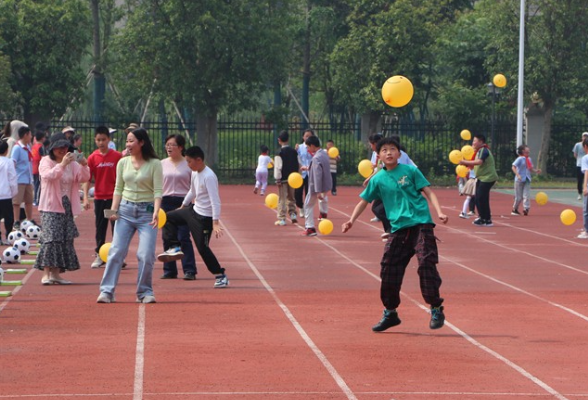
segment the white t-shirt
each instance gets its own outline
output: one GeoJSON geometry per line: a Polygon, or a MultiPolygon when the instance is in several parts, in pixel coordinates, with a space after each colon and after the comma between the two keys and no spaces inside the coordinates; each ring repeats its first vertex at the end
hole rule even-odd
{"type": "Polygon", "coordinates": [[[190,189],[183,201],[183,206],[188,206],[194,199],[195,201],[193,208],[196,213],[200,215],[213,218],[213,220],[220,220],[221,204],[217,177],[213,170],[207,166],[200,172],[192,172],[190,189]]]}
{"type": "Polygon", "coordinates": [[[268,165],[271,161],[271,158],[267,155],[260,155],[258,158],[258,163],[256,171],[267,171],[268,169],[268,165]]]}

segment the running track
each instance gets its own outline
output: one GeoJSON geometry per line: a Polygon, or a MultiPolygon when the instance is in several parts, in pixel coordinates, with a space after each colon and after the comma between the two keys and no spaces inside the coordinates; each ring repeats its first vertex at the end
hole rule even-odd
{"type": "MultiPolygon", "coordinates": [[[[224,237],[211,242],[232,283],[228,289],[212,289],[213,279],[199,259],[198,281],[160,280],[161,264],[156,265],[154,284],[158,304],[145,305],[134,303],[136,237],[127,258],[129,266],[121,275],[116,304],[95,304],[102,270],[91,270],[93,239],[93,212],[86,212],[77,219],[82,236],[75,242],[83,269],[65,276],[77,283],[69,287],[41,286],[39,270],[4,278],[25,280],[11,298],[0,299],[0,399],[432,399],[588,399],[588,242],[576,239],[581,222],[568,227],[559,222],[559,212],[569,206],[553,203],[533,207],[529,217],[510,217],[511,196],[492,192],[495,228],[477,228],[456,216],[463,200],[455,190],[435,190],[450,220],[447,226],[437,225],[447,325],[439,331],[428,330],[429,317],[419,292],[415,261],[408,267],[399,314],[403,324],[380,334],[372,333],[370,327],[381,317],[382,307],[379,298],[379,262],[383,247],[378,224],[370,223],[371,213],[365,212],[349,233],[341,234],[340,227],[356,205],[360,188],[344,187],[332,198],[329,216],[337,228],[330,236],[301,237],[299,226],[274,227],[275,212],[264,206],[262,197],[252,195],[250,186],[222,186],[224,237]]],[[[580,204],[573,208],[581,219],[580,204]]]]}

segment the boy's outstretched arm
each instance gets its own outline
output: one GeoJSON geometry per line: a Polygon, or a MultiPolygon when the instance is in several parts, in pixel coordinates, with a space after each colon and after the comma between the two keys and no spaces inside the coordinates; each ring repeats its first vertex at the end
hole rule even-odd
{"type": "Polygon", "coordinates": [[[448,216],[443,213],[441,209],[437,198],[434,192],[428,186],[423,188],[423,193],[430,203],[432,204],[436,211],[440,220],[445,224],[448,220],[448,216]]]}
{"type": "Polygon", "coordinates": [[[348,231],[356,220],[362,213],[365,209],[369,203],[365,200],[361,199],[359,203],[356,206],[349,221],[345,222],[342,226],[342,232],[344,233],[348,231]]]}

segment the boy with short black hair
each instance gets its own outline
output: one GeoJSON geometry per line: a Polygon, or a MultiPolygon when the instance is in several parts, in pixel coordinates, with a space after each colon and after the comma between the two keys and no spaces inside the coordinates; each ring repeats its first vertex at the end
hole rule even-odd
{"type": "Polygon", "coordinates": [[[289,135],[287,131],[281,131],[277,141],[281,147],[279,154],[274,158],[274,176],[278,189],[278,213],[275,225],[280,226],[286,225],[286,218],[289,213],[292,223],[297,223],[296,205],[295,196],[295,189],[288,184],[288,178],[290,174],[299,170],[298,154],[296,150],[289,146],[289,135]]]}
{"type": "MultiPolygon", "coordinates": [[[[95,240],[96,244],[95,253],[95,258],[91,265],[91,268],[99,268],[106,264],[99,256],[99,251],[102,245],[105,243],[109,220],[104,215],[104,210],[111,209],[116,180],[116,176],[117,164],[122,157],[121,153],[109,148],[110,138],[109,128],[102,126],[98,126],[95,131],[95,144],[97,148],[88,158],[87,162],[90,169],[90,180],[83,184],[83,206],[86,210],[90,208],[89,193],[90,182],[94,176],[94,200],[95,222],[95,240]]],[[[114,227],[114,221],[111,221],[111,230],[113,233],[114,227]]]]}
{"type": "Polygon", "coordinates": [[[221,201],[219,193],[217,176],[205,163],[203,150],[198,146],[192,146],[185,151],[185,158],[192,172],[190,189],[183,201],[181,208],[167,213],[167,221],[163,228],[163,238],[165,251],[158,256],[158,261],[167,262],[182,259],[184,254],[181,250],[180,243],[178,239],[178,227],[187,225],[190,230],[198,251],[209,271],[215,275],[214,288],[224,288],[229,286],[229,280],[219,262],[209,246],[210,238],[213,232],[216,238],[220,238],[223,233],[220,224],[221,201]]]}
{"type": "Polygon", "coordinates": [[[419,265],[418,270],[421,292],[425,302],[431,306],[430,329],[438,329],[444,325],[443,300],[440,296],[439,289],[442,281],[437,269],[438,253],[434,231],[434,225],[427,200],[431,203],[443,224],[449,220],[442,212],[436,196],[429,187],[429,183],[416,167],[398,163],[400,148],[398,142],[391,138],[384,138],[378,142],[376,150],[380,160],[384,163],[385,169],[372,177],[364,191],[360,194],[361,200],[356,206],[349,221],[342,225],[343,233],[348,231],[370,202],[379,199],[383,201],[387,216],[391,224],[391,233],[388,239],[381,262],[381,285],[380,294],[382,302],[385,307],[383,318],[371,329],[375,332],[380,332],[401,323],[396,310],[400,303],[400,291],[406,267],[413,255],[417,255],[419,265]]]}

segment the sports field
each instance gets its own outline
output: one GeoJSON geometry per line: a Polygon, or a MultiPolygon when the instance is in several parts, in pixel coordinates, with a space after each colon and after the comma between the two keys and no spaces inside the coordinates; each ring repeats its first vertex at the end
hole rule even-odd
{"type": "Polygon", "coordinates": [[[221,186],[222,214],[225,235],[211,244],[230,280],[229,288],[213,289],[213,278],[198,257],[198,280],[160,280],[161,264],[156,264],[154,287],[157,304],[135,304],[136,260],[136,237],[117,289],[117,304],[95,304],[103,269],[91,270],[94,243],[93,212],[87,211],[76,220],[82,236],[75,241],[83,269],[63,275],[76,283],[70,286],[41,286],[41,271],[33,271],[29,265],[11,267],[28,269],[24,275],[4,275],[7,280],[23,280],[23,286],[1,288],[14,291],[12,297],[0,298],[0,399],[427,399],[588,399],[588,240],[575,239],[582,226],[581,203],[570,190],[567,201],[560,200],[557,192],[547,191],[551,200],[543,207],[533,203],[529,217],[511,217],[512,195],[495,191],[491,195],[494,228],[476,227],[458,216],[463,200],[454,189],[435,189],[450,223],[437,226],[446,324],[441,330],[430,331],[428,310],[420,295],[415,259],[406,272],[399,315],[403,323],[382,333],[373,333],[370,328],[381,318],[382,308],[379,298],[379,263],[384,244],[380,241],[381,226],[369,222],[372,214],[366,211],[348,234],[339,232],[358,200],[359,187],[340,187],[336,197],[330,197],[329,217],[337,227],[330,236],[302,237],[300,225],[274,226],[275,214],[249,186],[221,186]],[[571,226],[562,225],[559,216],[564,208],[573,208],[579,219],[571,226]]]}

